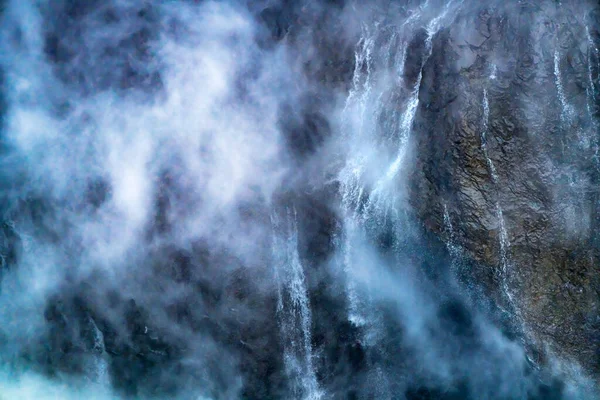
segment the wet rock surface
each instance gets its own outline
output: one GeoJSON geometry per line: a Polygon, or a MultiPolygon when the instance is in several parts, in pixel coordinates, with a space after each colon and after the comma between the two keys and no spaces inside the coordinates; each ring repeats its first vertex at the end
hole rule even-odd
{"type": "MultiPolygon", "coordinates": [[[[381,228],[372,240],[382,259],[393,259],[399,247],[405,258],[399,264],[416,265],[416,282],[438,302],[432,307],[435,319],[424,322],[424,335],[440,345],[430,352],[463,361],[444,383],[420,364],[425,355],[409,345],[407,325],[398,321],[398,311],[389,299],[378,310],[383,332],[369,338],[366,327],[349,322],[347,290],[333,265],[343,232],[339,185],[333,176],[340,163],[330,148],[337,127],[332,115],[352,87],[356,45],[362,31],[348,22],[351,6],[342,1],[306,2],[254,2],[247,7],[260,27],[255,34],[264,55],[286,45],[301,80],[296,85],[310,87],[297,99],[283,102],[276,115],[286,154],[293,168],[285,173],[285,184],[269,205],[259,192],[234,210],[242,232],[253,226],[270,226],[271,208],[295,217],[298,258],[304,267],[306,294],[311,311],[310,347],[314,350],[316,379],[328,396],[341,399],[378,398],[384,385],[370,374],[380,364],[402,377],[385,383],[395,399],[472,399],[496,396],[489,382],[504,382],[502,372],[490,372],[490,381],[471,377],[472,365],[490,370],[503,361],[485,340],[478,308],[486,310],[505,336],[516,342],[523,336],[535,364],[520,365],[524,376],[537,377],[518,392],[526,399],[562,399],[563,383],[538,373],[551,356],[581,364],[596,380],[600,374],[600,304],[600,172],[598,118],[600,110],[599,85],[600,8],[581,16],[579,3],[521,1],[503,5],[469,4],[432,37],[430,57],[425,27],[415,30],[408,45],[401,84],[386,91],[390,114],[405,106],[412,87],[420,81],[407,178],[410,230],[398,245],[396,226],[381,228]],[[453,265],[477,301],[478,311],[447,282],[453,265]]],[[[100,268],[82,276],[73,272],[43,305],[44,331],[14,355],[3,335],[0,340],[7,364],[28,365],[52,378],[77,377],[94,380],[107,379],[118,394],[128,397],[194,398],[196,385],[215,398],[269,399],[290,398],[285,349],[289,341],[280,332],[278,285],[271,280],[271,230],[251,232],[251,254],[247,259],[201,239],[176,246],[167,240],[196,204],[186,204],[188,190],[174,161],[172,169],[157,172],[152,218],[143,235],[148,252],[123,276],[105,276],[100,268]]],[[[101,12],[107,26],[132,22],[93,2],[84,7],[67,1],[55,25],[49,26],[44,51],[60,79],[85,95],[112,90],[126,97],[159,92],[164,89],[158,67],[137,69],[136,64],[153,63],[148,44],[156,39],[157,22],[152,5],[125,10],[133,15],[134,28],[118,46],[82,53],[79,67],[71,71],[73,57],[82,43],[61,38],[85,39],[79,25],[88,15],[101,12]],[[99,68],[102,63],[118,60],[125,53],[130,62],[99,68]]],[[[36,198],[36,193],[29,193],[7,208],[0,230],[0,277],[18,264],[28,238],[20,238],[12,224],[32,225],[48,243],[59,243],[64,228],[54,213],[64,205],[36,198]]],[[[111,196],[111,185],[99,179],[89,183],[80,207],[95,216],[111,196]]],[[[395,13],[405,18],[418,2],[402,4],[375,4],[371,13],[388,13],[377,29],[393,31],[395,13]]],[[[78,243],[69,243],[67,271],[78,262],[78,243]]],[[[9,202],[20,181],[2,185],[9,202]]],[[[56,114],[72,112],[70,104],[61,104],[56,114]]]]}
{"type": "Polygon", "coordinates": [[[460,244],[471,258],[483,265],[471,272],[507,307],[512,307],[534,345],[566,359],[576,359],[594,374],[600,372],[596,354],[600,348],[597,334],[599,281],[598,212],[598,97],[585,89],[596,84],[598,77],[595,48],[598,44],[597,21],[591,21],[597,10],[588,15],[577,14],[577,5],[565,2],[561,5],[520,2],[512,5],[482,8],[475,14],[461,16],[435,39],[433,56],[425,67],[420,95],[422,102],[417,121],[416,160],[413,178],[413,202],[424,225],[433,231],[444,234],[444,203],[448,207],[450,218],[460,244]],[[501,223],[496,208],[501,208],[507,236],[507,260],[501,260],[501,223]],[[502,289],[502,279],[507,283],[513,299],[508,301],[502,289]],[[489,103],[489,118],[484,122],[484,91],[489,103]],[[482,147],[482,133],[485,129],[487,157],[482,147]],[[592,42],[585,37],[588,28],[592,42]]]}

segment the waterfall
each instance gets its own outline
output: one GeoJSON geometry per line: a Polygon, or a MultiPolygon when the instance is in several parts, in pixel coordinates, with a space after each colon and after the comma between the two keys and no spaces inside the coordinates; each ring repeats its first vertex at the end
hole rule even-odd
{"type": "Polygon", "coordinates": [[[451,257],[451,266],[452,272],[456,275],[458,275],[458,269],[461,259],[462,255],[462,251],[458,243],[454,229],[448,209],[447,205],[445,202],[443,205],[443,213],[444,231],[447,236],[446,243],[446,247],[451,257]]]}
{"type": "Polygon", "coordinates": [[[106,358],[106,352],[103,333],[97,326],[93,318],[89,317],[89,322],[92,329],[93,340],[94,340],[92,351],[94,355],[93,370],[91,374],[92,376],[92,380],[104,387],[110,387],[110,382],[109,367],[106,358]]]}
{"type": "MultiPolygon", "coordinates": [[[[430,21],[426,28],[427,35],[425,41],[426,54],[421,64],[416,82],[412,90],[405,110],[401,117],[400,122],[398,150],[397,155],[394,161],[389,167],[381,182],[378,183],[374,192],[375,198],[378,198],[383,187],[389,185],[397,175],[403,163],[407,147],[406,145],[409,139],[417,109],[419,104],[419,90],[421,85],[422,79],[423,68],[433,52],[432,43],[433,38],[439,29],[439,25],[450,9],[452,1],[446,4],[442,13],[430,21]]],[[[404,59],[402,65],[403,67],[406,55],[404,52],[404,59]]]]}
{"type": "Polygon", "coordinates": [[[496,80],[497,78],[497,66],[496,64],[492,64],[491,67],[490,80],[496,80]]]}
{"type": "Polygon", "coordinates": [[[569,126],[571,122],[573,111],[570,105],[567,101],[560,68],[560,55],[557,47],[554,52],[554,69],[555,83],[557,88],[558,96],[561,106],[561,123],[565,126],[569,126]]]}
{"type": "MultiPolygon", "coordinates": [[[[377,242],[377,236],[388,230],[394,231],[393,245],[394,251],[405,233],[402,227],[401,212],[402,178],[401,173],[405,160],[419,103],[419,94],[423,76],[423,69],[433,52],[433,39],[453,5],[452,1],[447,3],[442,12],[426,24],[426,35],[423,55],[416,80],[405,86],[405,69],[407,58],[407,49],[416,25],[421,19],[426,2],[398,27],[386,27],[376,22],[373,29],[364,27],[356,49],[353,85],[347,98],[342,116],[343,137],[345,141],[341,146],[346,146],[345,163],[338,176],[344,218],[337,244],[340,253],[339,262],[346,277],[346,294],[348,306],[348,320],[356,327],[360,328],[360,340],[367,353],[367,362],[377,354],[384,357],[378,344],[383,333],[382,316],[368,289],[369,285],[359,284],[355,276],[358,270],[366,268],[361,265],[362,243],[377,242]],[[398,105],[393,102],[398,98],[402,99],[398,105]],[[408,85],[407,93],[402,91],[408,85]]],[[[378,399],[392,398],[388,373],[379,361],[370,367],[369,378],[378,399]]]]}
{"type": "Polygon", "coordinates": [[[3,164],[0,191],[0,399],[84,398],[357,400],[585,398],[566,393],[573,380],[590,376],[599,387],[600,278],[596,275],[600,248],[600,22],[596,2],[569,2],[557,10],[558,0],[481,1],[475,0],[332,1],[8,1],[0,6],[0,160],[3,164]]]}
{"type": "MultiPolygon", "coordinates": [[[[453,1],[449,1],[444,8],[441,14],[434,18],[426,25],[425,54],[422,60],[416,82],[412,87],[403,112],[396,111],[384,117],[386,103],[381,100],[390,88],[384,85],[377,87],[375,81],[373,64],[380,59],[384,61],[378,65],[387,65],[393,45],[405,29],[420,19],[421,13],[428,3],[419,8],[393,33],[385,46],[381,47],[382,54],[374,54],[377,33],[381,31],[379,23],[375,23],[375,29],[371,30],[363,26],[363,35],[359,41],[355,55],[355,67],[353,77],[353,85],[347,98],[343,113],[344,125],[344,137],[356,145],[351,148],[344,167],[339,176],[343,206],[347,210],[361,215],[363,221],[369,218],[379,218],[388,214],[396,199],[393,186],[403,163],[413,124],[419,104],[419,91],[422,80],[422,70],[432,53],[432,40],[440,28],[440,24],[452,8],[453,1]],[[370,190],[362,179],[378,158],[387,153],[387,149],[381,149],[376,123],[383,115],[385,122],[383,127],[385,131],[379,137],[395,138],[396,151],[392,161],[383,169],[385,173],[374,172],[375,176],[380,175],[375,179],[374,188],[370,190]],[[367,203],[364,211],[360,210],[361,202],[366,199],[367,203]],[[380,91],[374,95],[374,90],[380,91]],[[359,115],[358,121],[354,118],[359,115]],[[371,104],[376,104],[372,109],[371,104]]],[[[399,77],[403,77],[406,58],[406,47],[409,41],[400,37],[399,44],[401,57],[395,57],[393,71],[399,77]]]]}
{"type": "Polygon", "coordinates": [[[561,114],[561,120],[564,122],[569,110],[565,94],[560,71],[560,57],[558,49],[555,49],[554,56],[554,72],[556,87],[557,87],[558,97],[561,104],[562,113],[561,114]]]}
{"type": "Polygon", "coordinates": [[[452,253],[451,249],[455,246],[455,235],[454,230],[446,203],[443,203],[443,212],[444,230],[447,236],[448,236],[447,245],[449,252],[452,253]]]}
{"type": "Polygon", "coordinates": [[[274,214],[271,218],[274,232],[273,243],[273,254],[275,262],[275,276],[278,286],[278,292],[277,315],[280,321],[281,334],[284,345],[284,360],[286,372],[292,384],[292,390],[296,398],[307,400],[317,400],[322,398],[323,394],[319,387],[314,366],[311,329],[312,319],[305,274],[298,251],[298,241],[297,218],[295,208],[292,213],[288,208],[285,221],[280,222],[278,216],[274,214]]]}
{"type": "Polygon", "coordinates": [[[358,109],[359,117],[358,125],[359,129],[358,135],[362,137],[362,130],[364,126],[364,120],[368,102],[371,91],[371,80],[372,54],[375,43],[374,38],[370,34],[367,27],[363,25],[363,33],[355,51],[355,67],[352,80],[353,84],[346,101],[344,109],[344,114],[352,113],[351,107],[354,106],[358,109]]]}
{"type": "MultiPolygon", "coordinates": [[[[397,92],[403,74],[406,55],[406,41],[400,36],[402,32],[393,31],[384,46],[375,51],[374,45],[383,29],[378,29],[380,23],[375,23],[375,29],[363,28],[363,33],[356,50],[353,86],[347,99],[343,115],[344,137],[349,143],[344,166],[338,175],[342,205],[345,215],[342,234],[341,247],[343,269],[347,277],[347,292],[349,320],[356,326],[365,326],[368,322],[364,314],[372,314],[368,310],[368,295],[360,293],[352,276],[356,260],[354,245],[364,240],[367,235],[364,225],[370,221],[378,225],[383,225],[393,218],[389,218],[395,194],[384,184],[389,182],[390,169],[399,167],[397,160],[387,167],[380,166],[380,159],[388,159],[392,157],[389,153],[388,146],[382,146],[381,137],[386,138],[402,153],[411,123],[410,110],[412,102],[413,116],[416,109],[418,87],[411,91],[407,110],[387,110],[386,97],[397,92]],[[397,50],[401,56],[394,57],[392,70],[399,78],[386,81],[384,71],[374,71],[373,64],[378,61],[377,65],[385,65],[392,60],[391,52],[397,50]],[[375,176],[374,190],[369,181],[371,176],[375,176]],[[381,136],[377,125],[383,119],[381,136]],[[387,174],[380,174],[382,169],[388,170],[387,174]],[[402,48],[394,49],[394,45],[402,48]],[[386,86],[383,82],[392,84],[386,86]]],[[[411,16],[413,20],[417,18],[416,13],[411,16]]]]}
{"type": "Polygon", "coordinates": [[[588,27],[586,25],[586,35],[588,44],[587,65],[588,78],[589,84],[586,88],[587,101],[586,104],[588,116],[591,122],[591,131],[590,135],[591,141],[591,145],[593,146],[595,163],[597,168],[600,169],[600,144],[597,139],[598,131],[598,125],[594,113],[595,115],[594,109],[596,106],[596,87],[593,75],[593,71],[592,67],[593,55],[599,63],[600,61],[600,55],[598,49],[595,45],[588,27]]]}
{"type": "Polygon", "coordinates": [[[589,86],[586,87],[587,103],[586,103],[588,115],[592,122],[595,122],[593,115],[592,108],[594,103],[595,91],[595,85],[593,77],[592,64],[592,52],[597,54],[597,50],[594,45],[593,40],[589,31],[589,29],[586,25],[586,33],[588,44],[588,52],[587,67],[589,86]]]}
{"type": "Polygon", "coordinates": [[[363,314],[367,311],[367,307],[361,295],[359,294],[356,282],[352,277],[352,268],[355,255],[353,249],[353,243],[358,242],[359,229],[355,221],[351,219],[346,221],[344,228],[344,240],[342,245],[343,263],[344,272],[347,278],[346,283],[346,292],[348,303],[348,318],[351,323],[356,326],[363,326],[367,324],[367,317],[363,314]]]}
{"type": "MultiPolygon", "coordinates": [[[[514,308],[513,297],[509,288],[508,281],[508,276],[510,272],[509,248],[510,244],[503,214],[503,211],[500,205],[499,199],[496,199],[495,206],[496,217],[499,225],[499,238],[502,288],[510,306],[514,308]]],[[[497,171],[493,162],[489,155],[487,145],[487,135],[489,127],[489,115],[490,113],[487,89],[484,89],[483,96],[483,127],[481,131],[481,147],[483,152],[489,169],[493,184],[498,188],[498,176],[497,171]]]]}
{"type": "Polygon", "coordinates": [[[599,54],[598,48],[596,47],[588,27],[586,25],[586,36],[588,43],[588,60],[587,66],[589,83],[590,85],[588,89],[588,101],[590,98],[590,96],[594,96],[596,90],[594,81],[593,77],[592,64],[592,53],[598,61],[600,59],[599,54]]]}
{"type": "Polygon", "coordinates": [[[457,243],[454,230],[446,202],[443,205],[443,212],[444,232],[447,237],[445,243],[446,247],[451,258],[451,263],[450,267],[451,271],[455,277],[459,277],[459,269],[461,257],[461,253],[460,248],[457,243]]]}
{"type": "MultiPolygon", "coordinates": [[[[365,131],[365,117],[369,109],[372,89],[372,67],[375,38],[367,27],[363,27],[363,34],[358,44],[355,54],[355,66],[353,78],[353,86],[349,93],[343,113],[346,116],[352,116],[359,115],[358,121],[350,121],[349,126],[356,126],[356,131],[352,132],[348,129],[345,133],[346,140],[352,140],[351,132],[361,139],[369,140],[365,131]]],[[[356,214],[359,210],[364,191],[361,181],[366,168],[365,162],[368,155],[357,152],[353,158],[347,161],[346,167],[341,173],[339,179],[341,183],[342,201],[343,207],[348,214],[356,214]]],[[[350,277],[353,256],[352,251],[352,244],[357,230],[355,218],[349,217],[344,224],[342,241],[340,245],[342,249],[342,263],[345,275],[350,277]]],[[[365,319],[362,315],[364,308],[353,279],[347,278],[346,283],[346,291],[348,303],[348,311],[349,319],[355,326],[364,325],[365,319]]]]}
{"type": "Polygon", "coordinates": [[[497,185],[498,177],[497,172],[493,162],[490,158],[488,153],[487,144],[487,133],[489,122],[489,104],[487,92],[487,89],[484,89],[483,100],[483,128],[481,132],[481,145],[492,179],[493,183],[497,185]]]}

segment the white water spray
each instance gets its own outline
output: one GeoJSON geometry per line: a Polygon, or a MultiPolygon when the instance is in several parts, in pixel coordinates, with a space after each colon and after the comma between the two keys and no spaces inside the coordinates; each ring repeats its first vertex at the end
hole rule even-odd
{"type": "Polygon", "coordinates": [[[451,257],[452,266],[452,271],[457,274],[458,263],[459,265],[462,255],[462,250],[459,245],[456,236],[446,202],[443,205],[443,211],[444,231],[447,236],[446,247],[451,257]]]}
{"type": "Polygon", "coordinates": [[[586,25],[586,35],[588,43],[588,57],[587,64],[588,68],[589,89],[592,93],[588,92],[588,97],[591,93],[592,96],[595,93],[596,89],[593,77],[592,64],[592,55],[593,53],[598,60],[600,55],[597,47],[596,47],[588,27],[586,25]]]}
{"type": "MultiPolygon", "coordinates": [[[[444,19],[451,8],[452,1],[449,1],[441,14],[430,21],[426,28],[427,34],[425,41],[426,54],[421,63],[417,80],[411,92],[406,109],[402,115],[400,120],[399,139],[397,156],[394,161],[389,167],[382,180],[378,182],[374,192],[375,197],[379,197],[381,191],[392,182],[400,170],[404,160],[413,124],[419,104],[419,93],[423,75],[423,68],[431,56],[433,50],[432,45],[433,38],[440,28],[440,22],[444,19]]],[[[405,62],[405,57],[403,63],[405,62]]]]}
{"type": "Polygon", "coordinates": [[[497,78],[497,65],[493,63],[491,67],[490,80],[496,80],[497,78]]]}
{"type": "Polygon", "coordinates": [[[91,326],[94,342],[92,352],[95,358],[93,364],[94,364],[91,378],[96,383],[106,388],[110,387],[110,376],[108,363],[106,357],[106,352],[103,334],[97,326],[94,320],[90,316],[89,321],[91,326]]]}
{"type": "Polygon", "coordinates": [[[561,73],[560,68],[560,56],[558,48],[554,52],[554,69],[555,83],[557,88],[558,96],[561,106],[561,123],[565,126],[569,126],[573,115],[573,111],[571,106],[568,102],[566,96],[561,73]]]}
{"type": "Polygon", "coordinates": [[[319,387],[314,366],[311,328],[312,324],[312,317],[304,269],[298,251],[298,235],[296,211],[291,212],[288,208],[285,222],[281,224],[276,214],[271,217],[274,230],[273,251],[275,262],[275,275],[278,285],[278,297],[277,314],[281,323],[281,333],[284,344],[284,360],[286,372],[292,383],[292,389],[296,397],[305,400],[317,400],[322,398],[323,394],[319,387]]]}
{"type": "MultiPolygon", "coordinates": [[[[423,74],[423,69],[432,54],[434,37],[441,27],[441,23],[453,7],[453,0],[446,4],[442,13],[428,23],[426,29],[427,35],[425,39],[425,54],[421,62],[417,79],[411,91],[404,112],[400,115],[397,138],[397,152],[393,162],[388,167],[384,175],[379,178],[368,198],[368,202],[365,211],[365,218],[381,218],[393,213],[399,196],[396,192],[396,188],[399,184],[398,176],[404,164],[413,125],[419,105],[419,95],[423,74]]],[[[405,42],[399,70],[403,73],[406,60],[406,44],[405,42]]],[[[404,23],[413,22],[413,17],[420,16],[422,8],[404,23]]]]}
{"type": "MultiPolygon", "coordinates": [[[[345,164],[338,176],[344,216],[342,231],[339,238],[340,260],[346,279],[346,293],[348,304],[348,319],[354,326],[362,328],[361,340],[363,345],[376,352],[382,324],[379,312],[371,297],[371,293],[356,282],[355,273],[361,269],[360,244],[373,240],[373,234],[388,229],[400,232],[401,173],[419,104],[419,93],[423,77],[423,68],[433,52],[433,38],[439,30],[444,19],[453,6],[452,0],[445,7],[442,13],[428,23],[423,56],[416,81],[411,82],[408,97],[402,104],[391,108],[386,96],[397,93],[404,84],[407,49],[413,30],[404,30],[420,20],[424,6],[415,11],[400,27],[395,29],[380,47],[377,35],[386,30],[363,28],[363,35],[358,44],[355,57],[356,63],[353,78],[353,86],[347,99],[342,117],[347,150],[345,164]],[[385,66],[385,71],[375,70],[374,63],[385,66]],[[396,149],[390,153],[390,146],[396,149]],[[391,57],[393,51],[396,55],[391,57]]],[[[376,367],[369,379],[373,381],[378,398],[392,398],[389,380],[385,370],[376,367]]]]}
{"type": "MultiPolygon", "coordinates": [[[[591,122],[591,131],[590,135],[591,139],[590,141],[594,151],[594,160],[597,168],[600,169],[600,144],[597,139],[598,131],[598,123],[594,115],[593,107],[595,107],[596,91],[597,90],[593,76],[592,61],[592,55],[596,56],[596,60],[600,63],[600,53],[593,40],[588,27],[586,25],[586,35],[588,43],[587,66],[589,84],[586,88],[587,102],[586,102],[588,117],[591,122]]],[[[600,72],[600,65],[598,65],[598,69],[600,72]]]]}
{"type": "MultiPolygon", "coordinates": [[[[509,257],[509,251],[510,243],[509,241],[502,209],[498,199],[496,199],[495,207],[496,215],[499,226],[499,237],[501,270],[501,278],[504,295],[506,296],[510,305],[514,307],[513,297],[508,284],[508,277],[511,269],[511,265],[509,257]]],[[[481,133],[481,147],[485,157],[494,186],[498,187],[498,176],[497,171],[493,162],[489,155],[487,145],[487,135],[489,127],[489,115],[490,113],[487,89],[484,89],[483,100],[483,127],[481,133]]]]}

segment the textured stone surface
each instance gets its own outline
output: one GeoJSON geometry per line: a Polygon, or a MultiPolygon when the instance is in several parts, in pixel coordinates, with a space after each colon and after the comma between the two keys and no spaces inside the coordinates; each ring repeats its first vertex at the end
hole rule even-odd
{"type": "MultiPolygon", "coordinates": [[[[444,235],[443,204],[447,205],[458,240],[468,256],[486,266],[472,272],[504,306],[511,306],[537,350],[549,350],[563,358],[578,360],[589,372],[600,373],[597,355],[600,350],[598,297],[600,288],[598,233],[598,161],[595,155],[598,146],[597,115],[597,98],[590,104],[593,116],[586,112],[588,79],[588,47],[584,28],[587,23],[597,46],[597,21],[577,15],[578,5],[518,2],[505,8],[481,8],[478,13],[460,15],[454,23],[435,37],[433,54],[424,69],[424,78],[420,93],[421,104],[416,125],[416,160],[412,184],[412,201],[426,228],[444,235]],[[486,149],[499,177],[495,183],[482,147],[484,89],[488,94],[490,114],[486,149]],[[503,275],[500,245],[500,223],[496,210],[496,203],[502,209],[509,241],[507,274],[503,275]],[[559,52],[559,66],[567,102],[573,115],[561,121],[562,106],[554,72],[554,48],[559,52]],[[502,278],[515,298],[510,305],[502,294],[502,278]],[[494,65],[496,78],[490,79],[494,65]]],[[[598,76],[595,54],[590,50],[593,76],[598,76]]]]}

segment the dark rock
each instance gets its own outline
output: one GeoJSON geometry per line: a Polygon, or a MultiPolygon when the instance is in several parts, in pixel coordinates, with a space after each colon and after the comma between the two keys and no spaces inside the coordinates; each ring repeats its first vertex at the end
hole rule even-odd
{"type": "MultiPolygon", "coordinates": [[[[412,183],[412,202],[427,229],[444,234],[443,205],[447,206],[461,246],[481,266],[471,272],[500,302],[507,301],[501,285],[506,281],[514,297],[512,304],[519,322],[538,346],[548,346],[551,352],[565,359],[576,359],[594,374],[600,373],[600,365],[594,357],[600,346],[589,323],[598,317],[597,295],[600,285],[596,266],[600,260],[593,226],[599,207],[593,154],[595,145],[583,148],[576,132],[582,132],[597,144],[597,134],[590,130],[584,114],[561,121],[561,110],[553,69],[553,53],[547,51],[549,21],[538,13],[553,6],[522,2],[519,13],[485,10],[479,15],[489,22],[483,25],[469,13],[463,25],[471,28],[453,29],[434,38],[434,53],[424,68],[420,108],[416,123],[417,158],[412,183]],[[484,128],[482,101],[484,89],[487,91],[490,111],[486,145],[490,160],[486,160],[480,137],[484,128]],[[508,238],[506,266],[501,253],[501,228],[496,206],[501,208],[508,238]],[[490,79],[490,61],[498,58],[496,79],[490,79]],[[477,39],[467,47],[461,45],[463,35],[477,39]],[[497,173],[496,183],[488,165],[491,160],[497,173]],[[465,57],[477,61],[461,64],[465,57]],[[453,102],[443,100],[449,93],[453,102]]],[[[584,110],[586,99],[584,76],[586,66],[577,43],[585,42],[585,27],[573,19],[566,7],[558,10],[554,22],[559,36],[560,68],[567,102],[575,109],[584,110]]]]}

